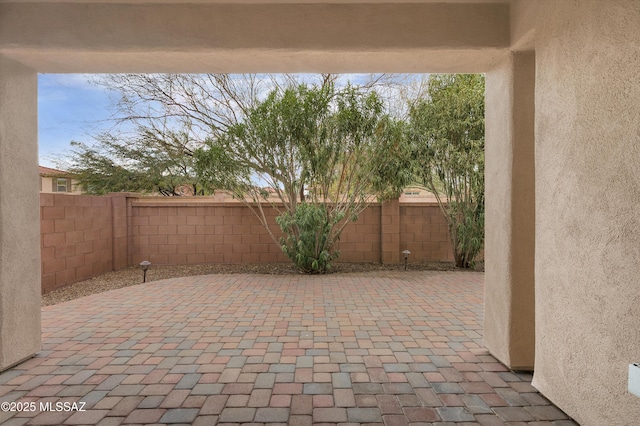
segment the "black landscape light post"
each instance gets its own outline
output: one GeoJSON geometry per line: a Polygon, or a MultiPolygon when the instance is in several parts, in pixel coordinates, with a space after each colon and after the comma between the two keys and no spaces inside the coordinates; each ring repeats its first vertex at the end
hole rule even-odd
{"type": "Polygon", "coordinates": [[[404,256],[405,268],[405,272],[407,269],[407,264],[409,256],[412,253],[408,250],[404,250],[402,253],[404,256]]]}
{"type": "Polygon", "coordinates": [[[144,261],[143,261],[138,265],[142,268],[143,272],[143,283],[146,283],[146,277],[147,271],[149,267],[151,264],[152,263],[146,260],[144,261]]]}

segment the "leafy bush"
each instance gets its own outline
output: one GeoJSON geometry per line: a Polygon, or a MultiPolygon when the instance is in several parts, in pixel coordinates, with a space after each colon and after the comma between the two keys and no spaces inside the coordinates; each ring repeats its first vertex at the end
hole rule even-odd
{"type": "Polygon", "coordinates": [[[339,256],[339,251],[334,250],[334,245],[340,237],[332,231],[335,225],[344,218],[343,212],[331,216],[328,205],[305,203],[300,204],[293,215],[286,211],[275,219],[285,235],[280,238],[281,249],[295,264],[297,268],[306,273],[323,273],[331,269],[331,262],[339,256]]]}
{"type": "Polygon", "coordinates": [[[482,248],[484,240],[484,166],[485,162],[484,149],[485,142],[484,129],[484,76],[475,74],[432,74],[429,78],[429,96],[416,101],[409,112],[409,139],[413,146],[414,167],[416,180],[434,193],[446,218],[456,266],[470,268],[482,248]]]}

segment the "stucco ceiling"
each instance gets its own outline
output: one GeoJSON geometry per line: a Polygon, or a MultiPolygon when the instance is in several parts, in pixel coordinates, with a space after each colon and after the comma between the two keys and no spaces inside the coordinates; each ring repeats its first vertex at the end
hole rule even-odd
{"type": "MultiPolygon", "coordinates": [[[[390,4],[413,3],[508,3],[513,0],[190,0],[189,3],[199,3],[203,4],[210,3],[221,3],[232,4],[236,3],[257,4],[280,4],[284,3],[297,4],[322,4],[333,3],[337,4],[358,3],[383,3],[390,4]]],[[[165,3],[185,3],[184,1],[178,0],[0,0],[0,3],[93,3],[116,4],[165,3]]]]}
{"type": "Polygon", "coordinates": [[[490,67],[503,52],[511,46],[513,30],[510,25],[510,3],[506,1],[466,0],[423,0],[415,1],[363,0],[245,0],[224,2],[220,0],[192,0],[188,3],[174,0],[120,0],[116,1],[80,0],[75,1],[41,0],[30,1],[0,0],[0,53],[41,72],[358,72],[362,71],[383,72],[482,72],[490,67]]]}

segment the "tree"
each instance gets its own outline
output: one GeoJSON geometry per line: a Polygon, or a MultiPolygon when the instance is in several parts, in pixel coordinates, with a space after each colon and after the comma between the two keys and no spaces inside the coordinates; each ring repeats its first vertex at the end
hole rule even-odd
{"type": "Polygon", "coordinates": [[[164,129],[182,129],[190,134],[190,140],[203,142],[205,138],[223,132],[231,125],[238,123],[264,92],[269,90],[273,77],[253,74],[106,74],[96,76],[92,82],[110,91],[113,99],[112,120],[117,124],[131,124],[148,132],[162,133],[164,129]]]}
{"type": "Polygon", "coordinates": [[[72,142],[72,151],[57,161],[59,167],[74,173],[85,190],[93,194],[104,194],[109,192],[128,191],[147,193],[159,193],[163,195],[204,194],[211,193],[215,188],[204,188],[195,174],[193,152],[204,144],[205,139],[225,132],[227,127],[240,121],[246,112],[257,100],[267,81],[253,74],[236,75],[218,74],[109,74],[96,76],[92,81],[107,90],[112,100],[112,116],[109,120],[113,125],[112,129],[96,136],[93,143],[72,142]]]}
{"type": "Polygon", "coordinates": [[[417,180],[434,193],[442,210],[446,217],[456,265],[460,267],[470,267],[483,246],[484,236],[484,76],[475,74],[432,74],[428,81],[428,96],[418,100],[411,106],[409,114],[409,139],[413,147],[414,170],[417,180]]]}
{"type": "Polygon", "coordinates": [[[403,167],[402,157],[395,158],[395,154],[408,154],[404,147],[400,125],[384,113],[383,104],[375,92],[362,91],[350,86],[338,90],[332,81],[324,81],[322,85],[308,86],[304,84],[275,89],[262,101],[249,110],[243,121],[229,127],[225,133],[208,139],[206,149],[197,150],[197,168],[203,179],[211,186],[228,190],[252,209],[273,239],[302,271],[309,272],[325,272],[339,253],[334,247],[348,221],[353,221],[379,195],[399,194],[409,175],[407,167],[403,167]],[[278,212],[277,222],[285,236],[278,239],[270,227],[263,205],[265,201],[278,212]]]}
{"type": "Polygon", "coordinates": [[[193,150],[195,149],[194,142],[190,140],[189,133],[166,130],[161,133],[140,128],[134,136],[118,136],[108,133],[97,135],[95,144],[91,145],[75,141],[71,142],[72,150],[63,168],[74,175],[85,192],[96,195],[103,195],[107,193],[125,191],[147,193],[159,193],[166,196],[205,194],[205,189],[200,184],[194,168],[193,150]]]}
{"type": "MultiPolygon", "coordinates": [[[[225,133],[229,127],[242,122],[249,111],[274,88],[285,88],[302,80],[321,85],[334,84],[340,77],[336,75],[240,74],[108,74],[95,76],[92,82],[107,90],[112,100],[112,117],[108,120],[113,126],[110,130],[96,136],[94,142],[73,142],[71,152],[57,160],[59,168],[75,172],[84,188],[90,193],[99,194],[122,191],[179,195],[184,193],[205,194],[213,192],[216,188],[203,186],[193,171],[193,151],[203,146],[207,138],[217,138],[225,133]]],[[[365,89],[398,87],[392,75],[370,75],[360,86],[365,89]]]]}

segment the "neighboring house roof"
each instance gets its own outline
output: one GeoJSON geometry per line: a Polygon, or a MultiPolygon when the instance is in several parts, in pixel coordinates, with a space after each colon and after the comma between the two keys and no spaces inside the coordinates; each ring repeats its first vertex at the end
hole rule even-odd
{"type": "Polygon", "coordinates": [[[68,172],[55,169],[42,166],[39,166],[39,174],[42,176],[66,176],[64,177],[70,176],[70,173],[68,172]]]}
{"type": "Polygon", "coordinates": [[[76,178],[72,173],[66,171],[40,166],[38,168],[41,183],[40,187],[40,191],[46,193],[54,193],[58,192],[70,194],[70,193],[77,194],[83,193],[77,185],[76,178]]]}
{"type": "Polygon", "coordinates": [[[438,201],[434,194],[422,187],[414,185],[406,187],[400,197],[400,202],[421,202],[434,203],[438,201]]]}

